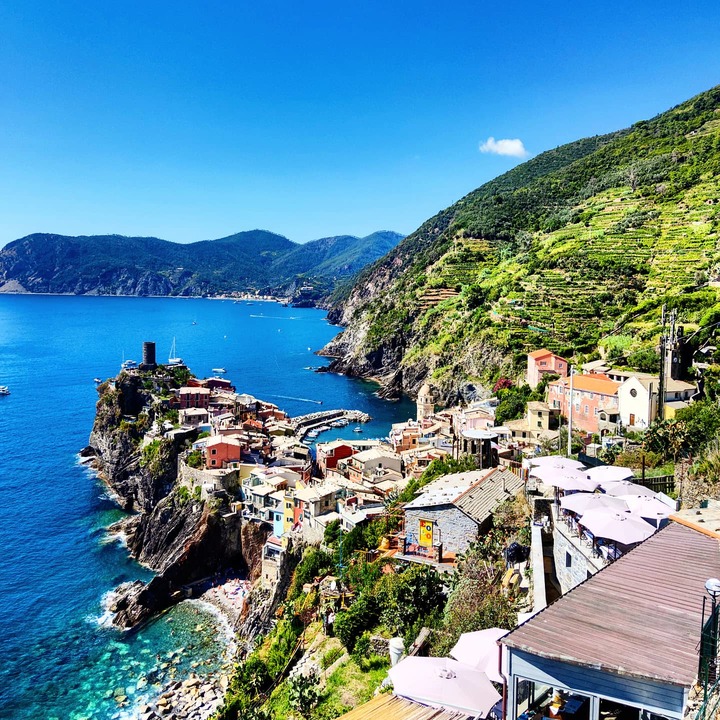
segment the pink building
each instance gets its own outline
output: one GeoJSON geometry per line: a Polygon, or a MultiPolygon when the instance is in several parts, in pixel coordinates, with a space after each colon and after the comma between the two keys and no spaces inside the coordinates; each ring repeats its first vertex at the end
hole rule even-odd
{"type": "Polygon", "coordinates": [[[207,469],[222,469],[227,463],[240,461],[243,447],[243,442],[239,439],[235,437],[215,436],[208,439],[205,448],[205,461],[207,469]]]}
{"type": "MultiPolygon", "coordinates": [[[[606,430],[614,430],[619,419],[619,405],[618,390],[621,384],[596,374],[574,375],[573,380],[573,428],[590,433],[600,433],[606,430]]],[[[570,386],[570,378],[564,378],[548,384],[548,403],[551,408],[559,409],[564,418],[569,418],[570,386]]]]}
{"type": "Polygon", "coordinates": [[[567,377],[569,365],[565,359],[557,355],[546,349],[540,349],[528,354],[526,381],[528,385],[533,388],[537,387],[544,374],[556,374],[562,378],[567,377]]]}
{"type": "Polygon", "coordinates": [[[179,393],[180,409],[195,408],[199,408],[208,409],[210,396],[210,389],[201,387],[188,387],[180,388],[179,393]]]}

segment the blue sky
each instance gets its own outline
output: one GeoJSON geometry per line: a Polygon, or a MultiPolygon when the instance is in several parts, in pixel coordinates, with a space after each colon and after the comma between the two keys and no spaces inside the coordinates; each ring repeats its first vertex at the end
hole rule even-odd
{"type": "Polygon", "coordinates": [[[479,150],[491,137],[490,150],[509,149],[500,140],[518,140],[531,155],[580,137],[615,130],[660,112],[720,82],[720,3],[696,2],[683,9],[671,2],[488,3],[479,1],[371,0],[338,2],[130,0],[120,2],[60,0],[0,2],[0,245],[30,233],[153,235],[180,242],[220,237],[243,229],[266,228],[300,241],[344,233],[363,235],[382,228],[408,233],[433,214],[522,160],[479,150]]]}

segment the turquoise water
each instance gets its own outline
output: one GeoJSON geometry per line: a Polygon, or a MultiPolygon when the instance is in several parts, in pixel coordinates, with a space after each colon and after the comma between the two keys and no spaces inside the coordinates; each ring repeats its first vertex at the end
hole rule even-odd
{"type": "MultiPolygon", "coordinates": [[[[227,641],[221,623],[193,602],[182,604],[136,634],[122,634],[100,624],[103,595],[122,582],[150,575],[131,560],[120,543],[109,541],[103,528],[121,516],[94,475],[77,463],[76,452],[87,444],[97,398],[93,378],[115,376],[123,358],[140,360],[143,340],[155,340],[159,361],[168,357],[174,337],[177,352],[198,376],[211,374],[212,367],[224,367],[238,390],[271,400],[294,415],[335,407],[359,409],[371,414],[375,420],[364,426],[364,437],[385,436],[392,422],[412,416],[414,409],[410,402],[385,403],[374,396],[375,385],[305,369],[325,362],[313,354],[337,332],[318,310],[286,308],[276,304],[191,299],[0,296],[0,384],[11,386],[11,395],[0,399],[0,715],[8,719],[126,717],[141,699],[174,674],[211,672],[219,667],[227,641]],[[127,695],[123,705],[116,698],[127,695]]],[[[320,437],[353,436],[352,426],[320,437]]]]}

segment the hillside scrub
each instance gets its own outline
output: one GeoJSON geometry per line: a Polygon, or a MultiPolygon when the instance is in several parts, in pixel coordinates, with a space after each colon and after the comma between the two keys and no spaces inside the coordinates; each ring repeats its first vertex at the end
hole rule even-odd
{"type": "Polygon", "coordinates": [[[581,140],[541,154],[491,181],[428,220],[384,258],[365,270],[335,317],[341,317],[353,342],[334,365],[337,370],[372,375],[380,373],[411,393],[429,376],[447,398],[467,381],[485,385],[496,371],[513,372],[517,356],[542,346],[566,356],[594,353],[602,342],[612,357],[642,371],[654,371],[661,306],[678,308],[681,324],[707,326],[708,311],[718,307],[718,289],[704,286],[705,278],[719,277],[720,183],[720,87],[716,87],[654,118],[614,133],[581,140]],[[449,297],[432,294],[443,288],[451,292],[449,297]],[[613,339],[620,336],[629,340],[624,346],[613,339]]]}

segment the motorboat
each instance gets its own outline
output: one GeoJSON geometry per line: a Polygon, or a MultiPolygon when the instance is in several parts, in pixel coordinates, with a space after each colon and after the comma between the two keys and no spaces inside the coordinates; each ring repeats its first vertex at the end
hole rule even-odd
{"type": "Polygon", "coordinates": [[[10,393],[9,387],[5,385],[0,385],[0,395],[9,395],[10,393]]]}
{"type": "Polygon", "coordinates": [[[126,360],[122,362],[121,368],[124,370],[137,369],[138,365],[136,361],[132,360],[126,360]]]}
{"type": "Polygon", "coordinates": [[[360,426],[356,426],[353,430],[353,432],[358,433],[362,433],[363,431],[363,430],[360,426]]]}
{"type": "Polygon", "coordinates": [[[96,384],[100,384],[102,383],[102,379],[98,377],[96,377],[95,376],[94,381],[96,384]]]}
{"type": "Polygon", "coordinates": [[[225,368],[219,367],[215,368],[211,368],[214,373],[220,374],[224,374],[227,372],[225,368]]]}

